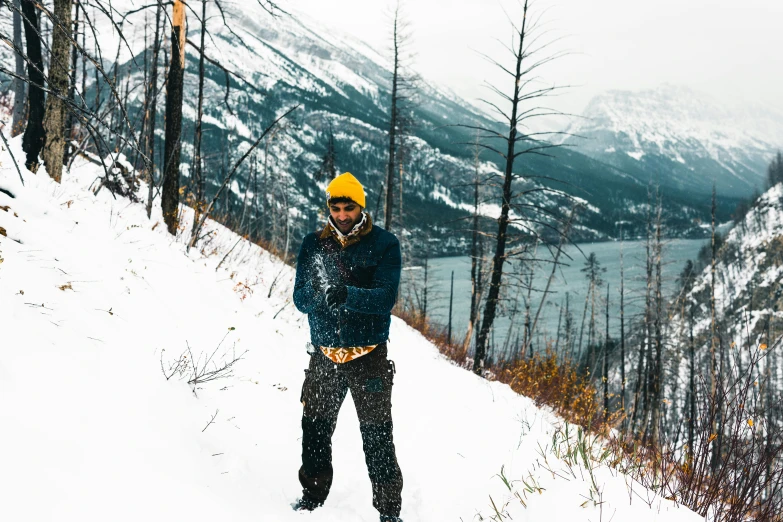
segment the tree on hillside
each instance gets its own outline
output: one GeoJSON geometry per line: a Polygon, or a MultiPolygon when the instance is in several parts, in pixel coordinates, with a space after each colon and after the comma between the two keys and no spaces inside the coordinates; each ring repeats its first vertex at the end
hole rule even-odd
{"type": "Polygon", "coordinates": [[[482,195],[481,186],[483,182],[480,171],[480,159],[482,150],[477,136],[474,146],[474,178],[471,184],[473,189],[473,205],[471,233],[471,247],[470,251],[471,263],[471,297],[469,321],[466,336],[463,343],[463,352],[467,354],[471,340],[479,320],[480,307],[484,288],[483,280],[484,264],[484,239],[480,227],[480,208],[482,195]]]}
{"type": "Polygon", "coordinates": [[[65,146],[66,106],[64,101],[69,94],[71,51],[71,40],[72,0],[54,0],[54,16],[50,59],[48,72],[49,76],[48,86],[52,91],[46,99],[44,123],[45,139],[42,155],[49,176],[58,183],[61,181],[65,146]]]}
{"type": "Polygon", "coordinates": [[[590,312],[590,318],[588,326],[588,350],[584,364],[587,372],[592,373],[595,368],[595,349],[597,344],[596,307],[596,302],[599,297],[598,290],[603,286],[604,282],[602,275],[606,272],[606,268],[602,266],[595,253],[591,251],[584,263],[584,267],[580,270],[585,276],[588,283],[588,290],[586,296],[581,329],[580,330],[580,355],[582,348],[582,333],[584,329],[584,324],[586,312],[589,306],[590,312]]]}
{"type": "Polygon", "coordinates": [[[414,80],[407,70],[407,62],[410,58],[407,48],[410,41],[410,34],[408,30],[408,24],[404,16],[400,0],[398,0],[393,13],[392,28],[392,76],[390,108],[389,135],[388,157],[384,188],[385,193],[384,226],[387,230],[391,230],[394,211],[395,185],[395,179],[400,160],[399,139],[403,124],[403,104],[413,86],[414,80]]]}
{"type": "Polygon", "coordinates": [[[146,207],[147,217],[150,218],[154,198],[155,178],[155,133],[157,109],[158,83],[158,65],[161,42],[160,30],[161,26],[162,5],[158,2],[156,8],[154,37],[149,79],[145,87],[144,116],[141,141],[143,145],[143,151],[148,159],[147,173],[148,187],[148,193],[146,207]]]}
{"type": "Polygon", "coordinates": [[[492,91],[508,103],[510,112],[506,113],[496,103],[486,102],[501,115],[508,130],[507,135],[490,128],[470,124],[462,126],[480,131],[485,142],[480,146],[501,156],[505,162],[500,199],[500,212],[487,297],[477,338],[473,371],[481,374],[487,352],[487,343],[500,304],[504,264],[509,257],[524,255],[529,250],[524,246],[516,251],[509,250],[509,228],[513,225],[539,240],[537,232],[531,225],[554,228],[543,220],[552,219],[551,213],[524,198],[531,193],[548,190],[541,187],[526,188],[520,191],[515,190],[514,184],[521,176],[514,173],[515,159],[526,154],[546,155],[546,150],[558,146],[545,141],[546,137],[558,133],[521,131],[520,126],[532,119],[547,114],[557,114],[557,112],[534,104],[539,100],[556,92],[560,88],[553,86],[536,87],[538,70],[546,64],[566,54],[561,52],[538,58],[541,53],[549,47],[547,43],[542,44],[536,32],[538,21],[531,19],[529,12],[529,0],[524,0],[521,26],[513,25],[514,36],[510,50],[514,58],[514,65],[509,68],[493,60],[496,65],[513,79],[513,90],[510,96],[491,86],[492,91]],[[499,147],[486,142],[495,140],[501,143],[499,147]],[[517,215],[512,217],[512,208],[517,215]]]}
{"type": "Polygon", "coordinates": [[[21,0],[21,7],[27,47],[27,66],[29,83],[28,88],[28,117],[23,139],[23,149],[26,154],[25,166],[32,172],[37,172],[39,165],[39,154],[44,145],[45,134],[43,122],[45,113],[44,70],[40,33],[39,8],[34,0],[21,0]]]}
{"type": "Polygon", "coordinates": [[[778,183],[783,182],[783,154],[779,150],[776,155],[771,162],[768,168],[768,182],[771,187],[778,183]]]}
{"type": "Polygon", "coordinates": [[[625,335],[625,270],[624,259],[623,244],[624,238],[623,231],[621,228],[620,233],[620,288],[619,292],[620,302],[620,368],[621,376],[620,407],[623,426],[623,433],[627,426],[626,403],[626,370],[625,335]]]}
{"type": "Polygon", "coordinates": [[[678,300],[681,321],[687,323],[688,371],[688,385],[685,395],[685,401],[683,409],[686,413],[687,423],[687,443],[686,462],[692,462],[695,440],[696,418],[696,365],[694,331],[695,304],[689,296],[693,289],[697,274],[695,266],[692,260],[688,260],[678,278],[680,289],[678,300]]]}
{"type": "MultiPolygon", "coordinates": [[[[72,108],[78,106],[76,102],[76,94],[78,63],[79,55],[78,48],[79,32],[80,12],[82,9],[81,3],[77,0],[75,3],[75,14],[73,24],[72,40],[74,44],[70,45],[71,49],[71,58],[68,97],[69,104],[72,108]]],[[[75,137],[74,121],[75,123],[74,110],[72,109],[67,111],[66,119],[65,138],[65,147],[63,161],[63,165],[70,165],[70,161],[73,151],[72,143],[75,137]]]]}
{"type": "Polygon", "coordinates": [[[171,52],[166,87],[165,145],[164,150],[163,177],[161,200],[164,220],[169,234],[176,235],[178,226],[179,181],[179,174],[181,149],[183,90],[185,63],[186,20],[185,11],[186,7],[184,0],[174,0],[171,21],[171,52]]]}
{"type": "Polygon", "coordinates": [[[207,0],[201,0],[201,17],[200,22],[201,26],[199,50],[198,89],[198,93],[194,139],[194,148],[192,166],[192,180],[195,185],[195,192],[193,204],[194,210],[194,218],[191,233],[195,233],[201,210],[202,210],[204,198],[204,183],[202,171],[202,159],[201,155],[204,93],[205,55],[205,39],[207,31],[206,26],[207,21],[206,14],[206,8],[207,0]]]}
{"type": "MultiPolygon", "coordinates": [[[[14,53],[15,61],[15,72],[17,76],[12,81],[12,89],[14,93],[14,103],[12,111],[12,117],[11,136],[14,137],[22,133],[24,125],[25,110],[27,91],[27,87],[24,80],[25,74],[24,60],[20,53],[14,53]]],[[[13,42],[17,49],[23,49],[22,32],[21,0],[13,0],[13,42]]]]}
{"type": "Polygon", "coordinates": [[[328,183],[335,178],[337,174],[336,166],[337,160],[332,122],[330,120],[327,127],[326,140],[326,148],[321,160],[319,168],[314,177],[316,181],[324,180],[328,183]]]}

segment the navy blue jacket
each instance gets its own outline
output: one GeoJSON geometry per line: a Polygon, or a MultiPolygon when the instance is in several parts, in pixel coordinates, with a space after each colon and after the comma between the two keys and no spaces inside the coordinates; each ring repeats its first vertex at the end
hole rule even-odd
{"type": "Polygon", "coordinates": [[[382,343],[388,339],[392,308],[396,302],[401,272],[401,254],[399,241],[394,235],[373,224],[371,230],[356,243],[342,248],[333,237],[321,238],[319,233],[311,233],[304,238],[298,257],[294,294],[294,303],[299,311],[308,315],[312,344],[317,346],[338,347],[364,346],[382,343]],[[317,277],[325,280],[326,285],[340,283],[348,285],[347,302],[334,312],[326,306],[324,295],[315,291],[312,282],[317,277]]]}

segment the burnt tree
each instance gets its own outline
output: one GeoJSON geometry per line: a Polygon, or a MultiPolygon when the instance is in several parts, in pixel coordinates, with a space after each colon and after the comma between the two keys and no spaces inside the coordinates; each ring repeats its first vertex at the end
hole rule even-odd
{"type": "Polygon", "coordinates": [[[23,138],[23,149],[26,154],[25,166],[33,173],[37,172],[39,165],[39,155],[44,145],[45,134],[43,121],[45,112],[44,71],[40,34],[39,8],[34,0],[22,0],[21,4],[27,49],[29,86],[28,87],[28,119],[23,138]]]}
{"type": "Polygon", "coordinates": [[[178,210],[180,185],[179,178],[179,173],[182,138],[182,115],[186,33],[185,4],[184,0],[174,0],[171,22],[172,26],[171,41],[171,52],[168,76],[166,84],[166,105],[165,138],[162,191],[161,200],[164,221],[170,234],[176,235],[179,222],[178,210]]]}

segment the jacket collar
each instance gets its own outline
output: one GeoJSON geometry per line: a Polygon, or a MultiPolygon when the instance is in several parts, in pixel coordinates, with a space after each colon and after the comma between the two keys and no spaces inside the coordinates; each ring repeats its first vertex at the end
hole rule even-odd
{"type": "Polygon", "coordinates": [[[352,229],[349,233],[343,234],[332,220],[331,216],[328,217],[327,223],[320,235],[320,239],[326,239],[332,237],[344,248],[350,245],[357,243],[372,230],[372,220],[370,216],[367,212],[362,212],[362,219],[352,229]]]}

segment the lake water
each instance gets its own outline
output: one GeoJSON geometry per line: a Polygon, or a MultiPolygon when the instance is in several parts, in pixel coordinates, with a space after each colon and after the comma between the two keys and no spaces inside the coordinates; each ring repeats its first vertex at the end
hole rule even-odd
{"type": "MultiPolygon", "coordinates": [[[[589,286],[582,269],[588,255],[593,251],[602,267],[606,269],[602,276],[604,283],[599,292],[600,298],[597,305],[598,330],[603,335],[607,284],[609,285],[609,309],[610,335],[615,337],[619,334],[621,265],[621,248],[624,262],[626,332],[631,319],[643,310],[645,285],[645,254],[646,244],[642,241],[585,243],[566,247],[542,308],[533,337],[537,346],[544,346],[545,339],[555,337],[561,308],[565,308],[567,292],[570,312],[579,328],[589,286]]],[[[428,315],[434,322],[448,324],[451,273],[454,272],[454,293],[452,317],[454,339],[462,338],[467,330],[470,310],[471,283],[470,279],[471,261],[467,256],[430,259],[428,265],[428,315]]],[[[513,340],[522,335],[525,319],[524,307],[527,297],[527,289],[510,290],[502,317],[496,318],[494,328],[494,344],[501,347],[507,337],[513,340]],[[510,318],[513,301],[515,297],[519,310],[512,323],[510,318]]],[[[676,280],[688,259],[695,260],[700,249],[708,240],[669,240],[664,247],[664,288],[669,294],[676,290],[676,280]]],[[[531,297],[531,317],[536,314],[552,267],[551,263],[542,263],[535,269],[531,297]]],[[[403,278],[403,294],[411,289],[415,281],[421,286],[423,269],[405,270],[403,278]]],[[[537,257],[547,259],[548,254],[541,249],[537,257]]],[[[510,266],[504,263],[504,274],[510,266]]]]}

